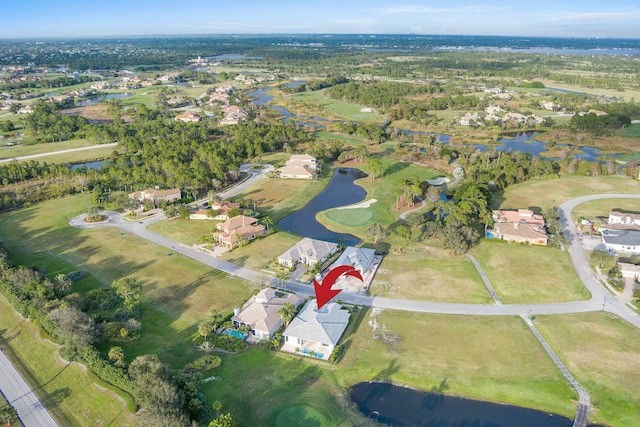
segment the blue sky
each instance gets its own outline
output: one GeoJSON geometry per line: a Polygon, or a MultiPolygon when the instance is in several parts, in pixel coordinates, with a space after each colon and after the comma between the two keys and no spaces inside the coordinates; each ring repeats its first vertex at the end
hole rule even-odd
{"type": "Polygon", "coordinates": [[[499,35],[588,37],[617,37],[640,38],[640,2],[636,0],[594,1],[539,0],[523,2],[516,0],[494,0],[474,1],[464,0],[434,1],[332,0],[310,1],[278,0],[190,0],[186,1],[174,0],[21,0],[17,1],[3,1],[0,7],[0,38],[35,37],[69,37],[158,34],[301,33],[389,33],[499,35]]]}

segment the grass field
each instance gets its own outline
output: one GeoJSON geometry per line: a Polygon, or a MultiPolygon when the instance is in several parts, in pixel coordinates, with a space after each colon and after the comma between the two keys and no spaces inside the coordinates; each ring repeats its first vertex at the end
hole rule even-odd
{"type": "Polygon", "coordinates": [[[459,303],[487,303],[490,299],[490,295],[475,268],[468,258],[461,256],[453,256],[444,250],[436,247],[413,244],[405,254],[397,254],[390,252],[384,259],[370,288],[370,293],[375,296],[380,296],[404,299],[459,303]]]}
{"type": "MultiPolygon", "coordinates": [[[[378,178],[374,181],[367,178],[357,179],[356,184],[361,185],[368,192],[365,200],[372,199],[378,200],[367,208],[361,208],[354,210],[330,210],[318,213],[317,220],[333,231],[351,233],[363,237],[365,228],[374,221],[384,225],[390,225],[397,221],[401,212],[393,211],[396,201],[395,188],[400,179],[416,176],[421,180],[432,179],[440,174],[429,169],[408,163],[404,163],[388,157],[380,157],[384,171],[383,176],[378,178]]],[[[348,164],[344,166],[360,168],[367,170],[363,164],[348,164]]]]}
{"type": "MultiPolygon", "coordinates": [[[[0,159],[8,159],[18,157],[48,153],[70,149],[88,147],[96,144],[85,139],[77,139],[79,140],[74,140],[51,143],[47,143],[0,148],[0,159]]],[[[90,156],[97,157],[94,152],[94,150],[79,151],[84,156],[90,156]]],[[[109,149],[109,153],[113,151],[115,147],[104,147],[109,149]]],[[[70,156],[76,153],[68,153],[67,156],[70,156]]],[[[46,159],[44,158],[37,158],[33,160],[46,159]]],[[[46,161],[50,161],[47,157],[46,161]]]]}
{"type": "Polygon", "coordinates": [[[597,217],[608,217],[610,212],[613,210],[617,210],[625,212],[640,213],[640,200],[636,199],[604,199],[602,200],[597,200],[584,203],[576,207],[572,212],[573,219],[577,220],[582,217],[589,219],[592,221],[597,217]]]}
{"type": "Polygon", "coordinates": [[[114,394],[95,386],[82,366],[74,363],[70,364],[62,362],[57,355],[57,346],[39,339],[36,327],[29,321],[16,314],[3,296],[0,297],[0,344],[5,350],[32,386],[61,426],[112,425],[124,425],[132,421],[124,403],[118,401],[114,394]]]}
{"type": "Polygon", "coordinates": [[[492,205],[494,209],[500,208],[505,209],[530,208],[539,213],[550,207],[557,207],[562,203],[573,198],[590,194],[609,193],[632,193],[636,194],[640,192],[640,183],[633,180],[616,176],[608,176],[604,177],[563,177],[556,179],[528,182],[511,186],[504,191],[495,193],[492,199],[492,205]]]}
{"type": "Polygon", "coordinates": [[[640,425],[640,396],[637,391],[637,386],[640,382],[640,330],[610,314],[598,313],[573,314],[553,316],[537,316],[536,325],[545,338],[580,384],[590,393],[591,405],[596,409],[591,413],[590,421],[619,427],[634,427],[640,425]]]}
{"type": "Polygon", "coordinates": [[[196,357],[196,350],[189,344],[189,338],[195,331],[196,323],[206,317],[210,310],[217,309],[226,314],[249,297],[253,291],[246,283],[183,256],[174,254],[166,249],[113,228],[86,230],[73,229],[67,225],[67,219],[85,211],[90,202],[90,196],[78,196],[51,201],[0,216],[0,233],[3,242],[15,263],[43,267],[49,275],[80,269],[91,274],[91,279],[82,282],[73,290],[83,292],[100,285],[109,286],[113,280],[123,277],[135,277],[142,285],[142,338],[138,341],[123,346],[128,361],[140,354],[157,353],[165,361],[177,368],[196,357]]]}
{"type": "Polygon", "coordinates": [[[259,271],[286,250],[296,244],[301,238],[298,236],[282,231],[278,231],[267,236],[253,241],[249,244],[224,253],[222,258],[235,264],[259,271]]]}
{"type": "Polygon", "coordinates": [[[370,113],[361,112],[361,109],[367,107],[362,105],[354,104],[330,98],[326,96],[324,91],[315,91],[290,95],[291,103],[288,107],[302,115],[311,115],[320,116],[328,119],[364,122],[383,123],[387,120],[385,117],[374,112],[370,113]]]}
{"type": "Polygon", "coordinates": [[[542,246],[531,246],[511,244],[504,241],[485,239],[481,244],[471,249],[470,253],[477,259],[496,291],[502,302],[506,304],[562,302],[588,299],[592,296],[583,286],[576,274],[571,262],[569,254],[565,251],[542,246]]]}
{"type": "Polygon", "coordinates": [[[640,124],[633,124],[629,126],[616,132],[619,135],[627,137],[631,137],[636,138],[640,137],[640,124]]]}
{"type": "Polygon", "coordinates": [[[360,145],[364,142],[364,140],[355,136],[350,136],[332,133],[324,131],[321,131],[313,133],[314,139],[334,140],[342,142],[347,145],[351,145],[355,146],[360,145]]]}
{"type": "Polygon", "coordinates": [[[149,230],[187,245],[193,245],[199,243],[200,237],[205,236],[211,237],[216,224],[220,221],[204,220],[189,220],[177,219],[166,220],[155,223],[147,227],[149,230]]]}
{"type": "Polygon", "coordinates": [[[347,341],[345,355],[336,374],[342,387],[347,387],[362,381],[383,381],[426,391],[433,391],[485,400],[515,404],[561,414],[572,418],[575,414],[575,403],[571,400],[577,397],[522,321],[514,317],[483,317],[419,314],[395,311],[384,311],[376,318],[379,326],[377,331],[373,331],[367,317],[361,324],[357,334],[347,341]]]}

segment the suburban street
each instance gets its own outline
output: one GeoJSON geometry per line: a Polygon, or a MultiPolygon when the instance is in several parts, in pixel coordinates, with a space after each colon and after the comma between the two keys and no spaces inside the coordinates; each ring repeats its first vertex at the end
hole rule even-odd
{"type": "Polygon", "coordinates": [[[54,419],[16,369],[6,355],[0,348],[0,384],[2,392],[9,403],[16,408],[20,418],[25,427],[54,427],[58,425],[54,419]]]}
{"type": "Polygon", "coordinates": [[[54,155],[63,154],[80,151],[90,150],[98,148],[111,147],[115,147],[118,143],[109,143],[107,144],[101,144],[85,147],[76,148],[63,150],[44,153],[31,155],[12,158],[4,159],[0,159],[0,163],[10,162],[16,160],[25,160],[49,156],[54,155]]]}

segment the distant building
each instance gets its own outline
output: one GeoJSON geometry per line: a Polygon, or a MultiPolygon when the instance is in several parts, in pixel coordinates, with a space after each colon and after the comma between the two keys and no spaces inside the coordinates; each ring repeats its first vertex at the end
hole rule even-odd
{"type": "Polygon", "coordinates": [[[318,169],[319,165],[316,158],[307,154],[301,155],[292,155],[290,159],[287,161],[285,166],[279,169],[280,178],[307,179],[314,179],[314,172],[318,169]]]}
{"type": "Polygon", "coordinates": [[[202,120],[202,117],[198,114],[194,112],[189,111],[185,111],[174,118],[178,120],[185,122],[198,122],[202,120]]]}
{"type": "Polygon", "coordinates": [[[155,205],[161,200],[169,202],[181,199],[181,193],[180,189],[176,189],[164,190],[154,189],[150,189],[129,193],[128,198],[138,200],[143,203],[146,201],[152,201],[155,205]]]}

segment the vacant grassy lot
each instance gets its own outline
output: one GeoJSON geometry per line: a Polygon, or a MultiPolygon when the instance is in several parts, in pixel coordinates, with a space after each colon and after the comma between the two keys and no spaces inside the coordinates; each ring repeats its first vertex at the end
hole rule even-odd
{"type": "Polygon", "coordinates": [[[315,180],[273,179],[264,179],[259,181],[253,186],[243,193],[239,194],[235,199],[255,200],[257,205],[257,210],[262,213],[269,215],[274,225],[280,220],[296,210],[302,207],[323,190],[329,181],[327,177],[315,180]]]}
{"type": "Polygon", "coordinates": [[[582,217],[592,220],[598,217],[608,217],[611,210],[616,210],[625,212],[640,213],[640,200],[636,199],[604,199],[602,200],[597,200],[584,203],[576,207],[572,212],[573,219],[576,220],[582,217]]]}
{"type": "Polygon", "coordinates": [[[633,180],[616,176],[608,176],[604,177],[563,177],[556,179],[529,182],[508,187],[504,192],[495,193],[492,199],[492,205],[494,209],[500,208],[505,209],[530,208],[539,213],[548,208],[558,206],[562,203],[573,198],[590,194],[609,193],[631,193],[636,194],[640,192],[640,183],[633,180]]]}
{"type": "Polygon", "coordinates": [[[619,135],[627,137],[632,137],[636,138],[640,137],[640,124],[633,124],[623,129],[616,132],[619,135]]]}
{"type": "Polygon", "coordinates": [[[216,224],[220,221],[204,220],[188,220],[175,218],[177,219],[166,220],[152,224],[148,228],[149,230],[187,245],[193,245],[199,243],[200,237],[205,236],[211,237],[216,224]]]}
{"type": "MultiPolygon", "coordinates": [[[[366,200],[373,199],[378,200],[368,208],[360,208],[353,212],[349,210],[330,210],[318,213],[317,219],[328,228],[335,231],[350,233],[363,237],[365,229],[370,223],[375,222],[385,225],[390,225],[398,220],[401,212],[395,210],[396,197],[395,188],[400,180],[412,176],[416,176],[422,181],[441,175],[434,171],[417,165],[401,162],[388,157],[380,157],[384,171],[383,175],[375,180],[364,178],[354,181],[358,185],[364,187],[367,192],[366,200]],[[366,221],[360,219],[367,217],[366,221]]],[[[359,168],[366,170],[366,165],[353,163],[344,165],[359,168]]]]}
{"type": "MultiPolygon", "coordinates": [[[[73,140],[51,143],[38,144],[0,148],[0,159],[11,159],[17,157],[47,153],[50,153],[63,150],[88,147],[96,144],[85,139],[76,139],[78,140],[73,140]]],[[[84,156],[98,157],[93,152],[93,150],[86,150],[88,151],[80,152],[84,156]]],[[[115,147],[105,147],[109,148],[109,152],[113,151],[115,147]]],[[[37,159],[34,160],[45,160],[49,162],[48,158],[37,159]]],[[[74,153],[68,153],[67,155],[76,154],[74,153]]]]}
{"type": "Polygon", "coordinates": [[[385,117],[374,112],[368,113],[361,112],[361,109],[367,106],[350,103],[333,99],[326,96],[324,91],[316,91],[291,95],[290,99],[292,103],[288,107],[302,115],[314,115],[329,119],[365,122],[385,123],[386,119],[385,117]]]}
{"type": "Polygon", "coordinates": [[[363,144],[364,140],[356,136],[351,136],[338,134],[322,131],[313,133],[315,139],[334,140],[342,142],[348,145],[353,145],[355,146],[363,144]]]}
{"type": "Polygon", "coordinates": [[[630,427],[640,425],[640,398],[637,387],[640,382],[640,330],[610,314],[600,312],[551,316],[539,316],[536,320],[537,327],[573,375],[590,394],[591,404],[596,410],[591,413],[590,421],[613,426],[630,427]]]}
{"type": "Polygon", "coordinates": [[[0,295],[0,344],[14,361],[29,383],[36,388],[36,393],[58,421],[61,426],[110,425],[124,425],[131,421],[131,417],[124,404],[118,400],[115,394],[97,387],[83,368],[76,363],[66,364],[57,355],[57,346],[39,339],[36,327],[29,321],[16,314],[4,297],[0,295]]]}
{"type": "Polygon", "coordinates": [[[487,303],[490,299],[490,295],[475,268],[469,259],[463,256],[454,256],[440,248],[416,244],[409,248],[405,254],[399,255],[391,252],[384,259],[370,289],[372,295],[396,298],[459,303],[487,303]]]}
{"type": "Polygon", "coordinates": [[[568,252],[542,246],[530,246],[511,244],[504,241],[485,239],[481,244],[473,248],[470,252],[479,262],[503,303],[509,304],[524,303],[539,303],[571,301],[588,299],[592,296],[583,286],[576,274],[571,262],[568,252]]]}
{"type": "Polygon", "coordinates": [[[85,211],[91,201],[89,196],[78,196],[48,202],[0,216],[0,233],[3,243],[16,263],[44,267],[49,275],[80,269],[91,274],[93,280],[81,283],[74,290],[84,292],[93,287],[110,285],[113,280],[123,277],[135,277],[142,285],[142,337],[139,341],[123,346],[128,361],[140,354],[157,353],[165,361],[177,367],[193,359],[196,352],[189,343],[189,338],[194,332],[196,323],[206,317],[210,310],[217,309],[226,314],[249,297],[253,291],[241,279],[229,279],[226,274],[180,255],[172,254],[163,248],[114,228],[79,230],[67,226],[67,219],[85,211]]]}
{"type": "Polygon", "coordinates": [[[361,324],[357,334],[347,341],[345,355],[336,374],[342,387],[348,387],[361,381],[385,381],[426,391],[434,391],[480,399],[515,404],[561,414],[572,418],[575,414],[575,394],[521,320],[514,317],[483,317],[419,314],[405,312],[385,311],[377,317],[378,329],[374,331],[366,318],[361,324]]]}
{"type": "Polygon", "coordinates": [[[253,241],[245,246],[223,253],[222,258],[235,264],[249,268],[258,271],[267,266],[269,262],[275,259],[286,250],[296,244],[302,238],[298,236],[284,231],[278,231],[267,236],[253,241]]]}

